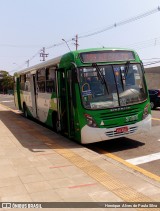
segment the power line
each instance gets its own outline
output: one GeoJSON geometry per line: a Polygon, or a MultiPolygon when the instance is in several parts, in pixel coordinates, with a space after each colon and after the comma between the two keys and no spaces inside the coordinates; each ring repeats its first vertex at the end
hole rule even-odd
{"type": "MultiPolygon", "coordinates": [[[[132,22],[136,21],[151,15],[156,13],[160,11],[160,6],[157,7],[157,8],[146,12],[130,18],[113,24],[109,26],[104,28],[104,29],[99,30],[85,35],[82,35],[78,37],[76,37],[80,39],[90,37],[104,32],[108,30],[110,30],[119,26],[121,26],[129,23],[132,22]]],[[[60,46],[60,45],[64,45],[64,42],[59,42],[59,43],[51,45],[45,48],[48,49],[49,49],[60,46]]],[[[39,54],[41,50],[40,50],[28,60],[26,61],[30,61],[34,58],[39,54]]],[[[68,40],[66,40],[67,43],[73,41],[73,38],[72,38],[68,40]]],[[[78,39],[76,40],[78,41],[78,39]]],[[[76,43],[78,44],[78,42],[76,43]]],[[[26,62],[25,63],[26,65],[26,62]]]]}
{"type": "Polygon", "coordinates": [[[150,63],[144,64],[144,66],[148,66],[154,64],[160,63],[160,59],[159,61],[152,62],[150,63]]]}
{"type": "MultiPolygon", "coordinates": [[[[121,26],[127,24],[131,22],[133,22],[146,17],[151,15],[160,11],[160,6],[157,7],[157,8],[146,12],[141,14],[125,20],[115,23],[109,26],[104,28],[104,29],[99,30],[88,34],[79,36],[78,38],[80,39],[85,38],[96,35],[100,33],[102,33],[108,30],[110,30],[119,26],[121,26]]],[[[59,46],[65,44],[62,42],[55,44],[47,47],[46,49],[47,49],[59,46]]],[[[73,41],[73,38],[66,40],[67,43],[73,41]]]]}
{"type": "Polygon", "coordinates": [[[149,47],[156,46],[160,45],[160,37],[156,37],[156,38],[140,42],[131,44],[127,44],[126,46],[129,46],[131,48],[136,48],[141,49],[149,47]]]}
{"type": "Polygon", "coordinates": [[[38,52],[31,57],[30,56],[29,61],[33,60],[37,55],[40,55],[38,54],[42,51],[40,49],[38,52]]]}
{"type": "Polygon", "coordinates": [[[26,62],[24,62],[24,63],[20,65],[16,68],[10,71],[7,71],[10,73],[15,72],[20,69],[24,67],[25,64],[26,66],[26,62]]]}
{"type": "Polygon", "coordinates": [[[160,7],[158,5],[158,8],[151,10],[139,15],[125,20],[115,23],[114,24],[107,27],[98,31],[96,31],[92,33],[87,34],[82,36],[79,36],[79,39],[88,37],[93,36],[106,31],[109,30],[113,29],[113,28],[127,24],[131,22],[133,22],[143,18],[151,15],[160,11],[160,7]]]}
{"type": "Polygon", "coordinates": [[[152,58],[148,59],[141,59],[144,60],[151,60],[160,59],[160,58],[152,58]]]}
{"type": "Polygon", "coordinates": [[[0,44],[0,47],[5,47],[18,48],[37,48],[41,46],[39,45],[21,45],[7,44],[0,44]]]}
{"type": "Polygon", "coordinates": [[[29,62],[34,59],[38,54],[39,56],[39,54],[41,50],[38,51],[38,52],[31,57],[26,61],[24,62],[15,69],[14,69],[8,72],[10,73],[15,72],[20,69],[23,68],[27,63],[27,67],[29,67],[29,62]]]}

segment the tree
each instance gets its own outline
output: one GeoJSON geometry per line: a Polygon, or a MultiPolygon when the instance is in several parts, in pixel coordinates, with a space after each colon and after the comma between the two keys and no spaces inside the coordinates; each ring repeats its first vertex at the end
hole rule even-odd
{"type": "Polygon", "coordinates": [[[0,92],[5,93],[9,92],[7,91],[9,90],[13,90],[14,81],[13,76],[9,75],[10,74],[6,71],[2,70],[0,72],[0,92]]]}

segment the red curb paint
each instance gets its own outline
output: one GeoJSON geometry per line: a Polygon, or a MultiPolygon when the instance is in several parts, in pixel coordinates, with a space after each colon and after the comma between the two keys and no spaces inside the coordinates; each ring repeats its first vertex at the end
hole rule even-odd
{"type": "Polygon", "coordinates": [[[70,166],[73,166],[71,165],[66,165],[64,166],[51,166],[49,167],[50,169],[55,168],[62,168],[70,166]]]}
{"type": "Polygon", "coordinates": [[[67,187],[71,189],[84,187],[89,186],[93,186],[97,184],[95,183],[91,184],[85,184],[74,186],[67,187]]]}
{"type": "Polygon", "coordinates": [[[54,154],[56,153],[46,153],[44,154],[38,154],[35,156],[42,156],[54,154]]]}

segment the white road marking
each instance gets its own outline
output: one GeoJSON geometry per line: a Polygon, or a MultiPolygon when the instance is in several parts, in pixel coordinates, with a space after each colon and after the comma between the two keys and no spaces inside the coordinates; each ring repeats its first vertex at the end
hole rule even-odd
{"type": "Polygon", "coordinates": [[[13,102],[13,100],[7,100],[5,101],[0,101],[1,102],[13,102]]]}
{"type": "Polygon", "coordinates": [[[157,140],[160,141],[160,139],[157,140]]]}
{"type": "Polygon", "coordinates": [[[152,161],[159,160],[160,158],[160,152],[158,153],[156,153],[148,155],[135,158],[126,160],[128,162],[134,165],[137,165],[150,162],[152,161]]]}

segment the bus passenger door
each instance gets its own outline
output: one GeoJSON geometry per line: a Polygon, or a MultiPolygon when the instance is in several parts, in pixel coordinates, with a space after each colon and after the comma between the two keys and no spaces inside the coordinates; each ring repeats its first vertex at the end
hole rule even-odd
{"type": "Polygon", "coordinates": [[[61,130],[63,134],[68,135],[68,129],[67,112],[66,97],[66,88],[65,75],[65,71],[64,69],[60,69],[59,71],[60,75],[60,79],[59,84],[60,87],[59,92],[60,97],[59,102],[60,103],[59,107],[60,113],[59,111],[60,115],[61,129],[61,130]]]}
{"type": "Polygon", "coordinates": [[[61,123],[61,127],[62,133],[63,133],[69,137],[71,137],[70,138],[74,136],[74,128],[73,115],[73,111],[72,94],[72,87],[71,89],[72,84],[71,79],[72,77],[71,70],[66,71],[63,69],[61,69],[60,74],[60,103],[61,123]]]}
{"type": "Polygon", "coordinates": [[[16,77],[18,78],[15,78],[14,87],[14,100],[16,107],[20,110],[22,110],[21,103],[20,88],[20,78],[16,77]]]}
{"type": "Polygon", "coordinates": [[[68,94],[68,117],[69,131],[70,131],[69,133],[70,137],[74,137],[75,133],[74,120],[75,120],[74,113],[75,115],[75,110],[73,101],[75,101],[76,96],[75,89],[74,84],[75,86],[73,79],[73,74],[74,76],[73,71],[75,70],[71,69],[69,70],[68,70],[67,74],[67,78],[68,94]],[[73,92],[74,90],[74,94],[73,92]]]}
{"type": "Polygon", "coordinates": [[[31,87],[30,85],[31,89],[31,95],[32,107],[32,111],[31,111],[34,118],[37,118],[37,106],[36,97],[37,93],[36,88],[36,75],[35,74],[31,74],[31,80],[30,78],[31,87]]]}

